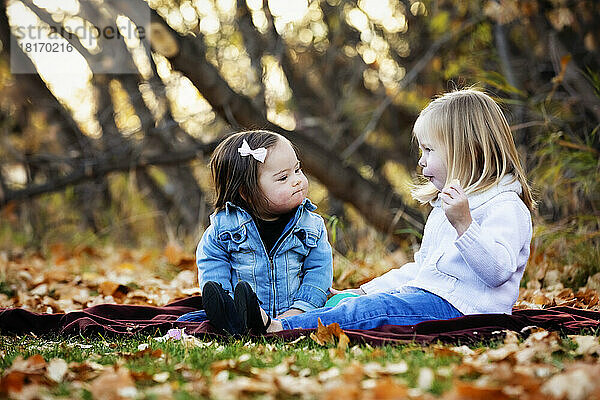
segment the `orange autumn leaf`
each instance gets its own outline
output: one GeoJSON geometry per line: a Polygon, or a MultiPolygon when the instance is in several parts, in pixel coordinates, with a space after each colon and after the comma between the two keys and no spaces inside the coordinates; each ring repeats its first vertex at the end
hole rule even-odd
{"type": "MultiPolygon", "coordinates": [[[[4,375],[0,379],[0,394],[20,393],[24,390],[25,386],[41,383],[47,383],[44,375],[45,375],[47,364],[44,358],[39,354],[35,354],[26,359],[19,355],[13,362],[11,366],[4,375]]],[[[20,396],[10,396],[17,398],[20,396]]]]}
{"type": "Polygon", "coordinates": [[[440,345],[436,345],[431,347],[433,354],[437,357],[449,357],[462,356],[462,354],[457,351],[454,350],[445,346],[440,345]]]}
{"type": "MultiPolygon", "coordinates": [[[[318,326],[316,332],[311,332],[310,337],[316,342],[320,345],[323,346],[330,343],[333,344],[334,342],[334,337],[331,330],[328,328],[332,325],[324,326],[319,317],[318,322],[318,326]]],[[[335,325],[339,326],[336,322],[335,325]]]]}
{"type": "Polygon", "coordinates": [[[235,360],[229,359],[224,359],[226,360],[221,360],[211,363],[210,368],[211,372],[214,377],[216,375],[220,372],[226,370],[234,370],[237,364],[235,360]]]}
{"type": "Polygon", "coordinates": [[[14,371],[18,371],[31,374],[40,373],[44,370],[47,364],[43,356],[39,354],[36,354],[24,359],[20,356],[14,360],[10,370],[14,371]]]}
{"type": "Polygon", "coordinates": [[[133,359],[139,359],[144,357],[147,356],[150,358],[160,358],[164,356],[164,352],[160,349],[156,349],[146,348],[147,349],[137,351],[132,354],[126,354],[124,358],[128,360],[133,359]]]}
{"type": "Polygon", "coordinates": [[[352,382],[343,382],[330,388],[321,396],[321,399],[326,400],[356,399],[361,399],[361,389],[356,383],[352,382]]]}
{"type": "Polygon", "coordinates": [[[110,281],[104,281],[99,285],[98,290],[99,293],[106,296],[112,296],[113,294],[117,289],[119,285],[118,283],[110,281]]]}
{"type": "Polygon", "coordinates": [[[116,299],[121,299],[131,290],[127,286],[110,281],[104,281],[99,285],[98,290],[99,293],[105,296],[112,296],[116,299]]]}
{"type": "Polygon", "coordinates": [[[339,339],[337,348],[339,351],[343,351],[347,350],[349,342],[349,339],[347,335],[342,331],[341,331],[338,337],[338,339],[339,339]]]}
{"type": "Polygon", "coordinates": [[[141,255],[138,261],[140,262],[138,263],[144,264],[149,263],[154,257],[152,253],[148,251],[147,251],[142,255],[141,255]]]}
{"type": "Polygon", "coordinates": [[[339,339],[338,340],[338,350],[344,351],[348,348],[349,339],[342,329],[340,327],[338,323],[333,323],[324,327],[320,319],[318,319],[318,326],[316,332],[312,332],[310,335],[311,339],[312,339],[320,345],[323,346],[327,344],[335,344],[335,338],[339,339]]]}
{"type": "Polygon", "coordinates": [[[397,383],[392,379],[388,377],[378,380],[376,386],[372,390],[372,399],[385,400],[402,399],[407,398],[408,390],[406,385],[397,383]]]}
{"type": "Polygon", "coordinates": [[[25,380],[26,374],[22,372],[18,371],[9,372],[0,378],[0,395],[8,395],[21,392],[23,388],[25,380]]]}
{"type": "Polygon", "coordinates": [[[176,243],[172,242],[166,246],[164,251],[164,255],[169,263],[176,266],[183,267],[195,266],[195,256],[191,254],[186,253],[180,245],[176,243]]]}
{"type": "Polygon", "coordinates": [[[339,339],[340,334],[344,333],[343,332],[338,323],[333,323],[327,326],[327,327],[333,336],[338,337],[339,339]]]}
{"type": "Polygon", "coordinates": [[[473,400],[507,400],[511,398],[508,395],[504,393],[501,387],[491,387],[479,386],[472,382],[455,381],[453,389],[446,398],[450,399],[473,400]]]}

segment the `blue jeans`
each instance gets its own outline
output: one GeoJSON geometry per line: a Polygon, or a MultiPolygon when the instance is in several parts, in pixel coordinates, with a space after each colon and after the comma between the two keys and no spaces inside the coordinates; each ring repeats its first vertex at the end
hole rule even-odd
{"type": "Polygon", "coordinates": [[[399,290],[391,292],[370,294],[357,297],[344,298],[335,307],[315,309],[295,316],[280,319],[284,330],[301,328],[308,329],[317,328],[319,317],[325,326],[335,322],[339,323],[341,329],[370,329],[385,325],[413,325],[423,321],[456,318],[464,315],[448,302],[440,297],[422,289],[411,287],[404,287],[399,290]]]}
{"type": "Polygon", "coordinates": [[[201,322],[207,320],[207,316],[205,311],[203,309],[194,311],[181,315],[177,320],[178,321],[191,322],[201,322]]]}

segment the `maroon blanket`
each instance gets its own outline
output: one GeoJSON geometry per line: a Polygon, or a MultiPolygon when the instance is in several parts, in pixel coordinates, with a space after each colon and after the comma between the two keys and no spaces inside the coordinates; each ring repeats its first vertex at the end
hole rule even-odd
{"type": "MultiPolygon", "coordinates": [[[[64,314],[39,314],[20,309],[0,309],[0,334],[24,335],[31,333],[38,335],[54,334],[63,335],[81,335],[88,336],[100,333],[104,335],[131,335],[137,333],[147,334],[156,336],[163,335],[171,328],[186,328],[185,332],[192,335],[213,337],[218,335],[208,322],[197,323],[183,322],[176,322],[177,317],[187,312],[202,308],[202,297],[196,296],[174,302],[163,307],[106,304],[64,314]]],[[[497,314],[470,315],[449,320],[429,321],[410,326],[387,325],[371,330],[345,330],[352,343],[366,343],[377,345],[411,342],[426,344],[439,341],[443,343],[469,344],[500,337],[502,330],[520,331],[527,326],[536,326],[549,330],[556,330],[568,334],[576,334],[585,329],[597,330],[600,326],[600,313],[567,307],[555,307],[542,310],[515,310],[513,315],[497,314]]],[[[308,336],[312,330],[288,330],[266,336],[293,340],[302,335],[308,336]]]]}

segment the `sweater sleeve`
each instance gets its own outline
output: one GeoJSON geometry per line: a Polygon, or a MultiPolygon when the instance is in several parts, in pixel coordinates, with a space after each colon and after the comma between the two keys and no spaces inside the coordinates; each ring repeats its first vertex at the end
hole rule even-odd
{"type": "Polygon", "coordinates": [[[474,220],[466,231],[455,241],[455,245],[466,263],[477,276],[489,287],[497,287],[507,282],[520,266],[518,258],[522,248],[530,243],[532,231],[530,212],[516,201],[507,201],[496,204],[479,223],[474,220]]]}

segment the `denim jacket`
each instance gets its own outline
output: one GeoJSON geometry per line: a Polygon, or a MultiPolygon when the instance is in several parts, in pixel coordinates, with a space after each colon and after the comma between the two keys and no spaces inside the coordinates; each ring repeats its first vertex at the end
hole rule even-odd
{"type": "Polygon", "coordinates": [[[322,217],[313,212],[317,208],[306,198],[298,208],[295,215],[286,226],[282,235],[276,242],[271,251],[267,253],[254,220],[247,211],[231,203],[227,203],[225,209],[210,216],[210,224],[199,242],[196,253],[196,259],[200,288],[208,281],[214,281],[220,284],[231,296],[237,281],[247,281],[256,293],[264,310],[273,317],[291,308],[295,308],[305,311],[323,306],[333,279],[333,267],[332,250],[327,237],[327,231],[322,217]]]}

